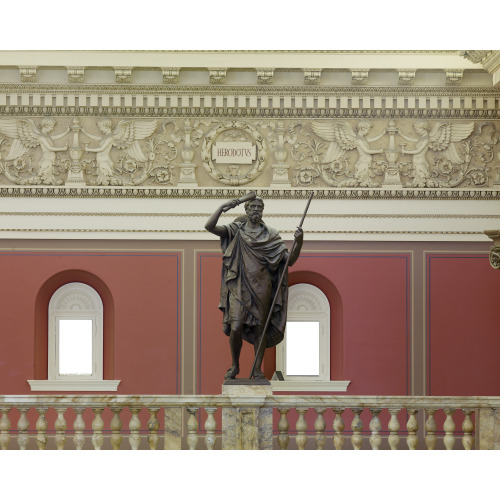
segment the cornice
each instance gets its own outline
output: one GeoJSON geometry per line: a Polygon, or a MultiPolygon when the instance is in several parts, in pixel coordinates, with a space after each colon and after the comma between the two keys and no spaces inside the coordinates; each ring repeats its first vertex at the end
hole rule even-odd
{"type": "Polygon", "coordinates": [[[500,89],[495,87],[482,87],[478,86],[460,87],[430,86],[365,86],[361,87],[351,86],[325,86],[319,85],[312,87],[308,85],[294,86],[260,85],[188,85],[166,84],[161,85],[111,84],[53,84],[31,83],[0,83],[0,93],[57,93],[65,95],[70,94],[91,94],[110,93],[114,94],[177,95],[239,95],[243,94],[252,95],[292,95],[311,96],[326,95],[341,96],[346,95],[379,96],[397,95],[412,96],[475,96],[479,95],[490,96],[500,96],[500,89]]]}
{"type": "Polygon", "coordinates": [[[237,198],[252,191],[267,199],[282,199],[287,200],[307,199],[312,190],[315,194],[315,199],[338,200],[422,200],[430,201],[471,200],[481,201],[500,200],[500,189],[465,189],[457,190],[425,188],[421,189],[388,189],[372,188],[328,189],[283,189],[259,188],[251,187],[247,189],[213,188],[188,188],[184,189],[172,188],[92,187],[71,188],[69,187],[17,186],[15,187],[0,187],[0,197],[27,198],[93,198],[106,199],[125,198],[164,199],[226,199],[237,198]]]}

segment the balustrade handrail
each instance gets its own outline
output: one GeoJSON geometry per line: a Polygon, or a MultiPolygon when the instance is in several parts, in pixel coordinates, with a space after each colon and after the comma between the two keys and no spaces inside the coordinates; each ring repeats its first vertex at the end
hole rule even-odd
{"type": "Polygon", "coordinates": [[[477,424],[482,449],[494,449],[497,445],[497,411],[500,407],[500,396],[372,396],[326,395],[109,395],[96,394],[76,395],[48,394],[38,395],[0,395],[0,449],[9,449],[9,442],[14,436],[20,449],[26,449],[34,440],[39,449],[46,449],[49,437],[58,449],[64,449],[66,441],[71,438],[75,449],[82,449],[86,442],[86,432],[92,432],[91,441],[96,450],[102,448],[105,437],[114,449],[119,449],[126,436],[131,449],[139,449],[146,430],[149,449],[157,449],[162,441],[165,449],[181,449],[184,438],[189,449],[196,449],[202,435],[208,449],[215,449],[218,425],[214,414],[222,415],[222,449],[273,449],[273,433],[281,449],[287,449],[290,439],[288,414],[293,408],[296,412],[295,439],[298,449],[305,449],[309,439],[306,433],[313,417],[316,449],[324,449],[326,436],[326,415],[333,432],[333,443],[336,449],[342,449],[348,436],[353,449],[361,449],[368,429],[371,449],[380,449],[382,441],[382,421],[378,416],[385,409],[390,415],[385,438],[391,449],[397,449],[404,437],[409,449],[416,449],[423,435],[427,449],[435,449],[441,434],[436,416],[441,409],[446,417],[442,427],[442,442],[447,449],[453,449],[456,441],[456,423],[452,417],[455,413],[461,421],[460,441],[465,449],[474,449],[477,424]],[[47,419],[49,407],[57,412],[57,419],[49,426],[47,419]],[[128,429],[122,433],[123,422],[120,415],[123,409],[129,409],[124,415],[129,419],[128,429]],[[345,416],[352,420],[348,431],[342,416],[347,409],[345,416]],[[149,419],[144,430],[144,409],[149,412],[149,419]],[[372,416],[368,428],[364,428],[367,413],[372,416]],[[18,424],[11,422],[9,415],[15,409],[14,414],[18,424]],[[279,412],[279,422],[272,417],[273,409],[279,412]],[[162,428],[159,421],[160,409],[165,423],[162,428]],[[72,427],[68,432],[68,419],[73,413],[74,420],[69,422],[72,427]],[[36,410],[38,417],[34,424],[32,410],[36,410]],[[278,436],[273,429],[273,420],[277,424],[278,436]],[[426,416],[425,424],[416,415],[426,416]],[[106,415],[107,425],[100,414],[106,415]],[[72,413],[66,414],[67,409],[73,409],[72,413]],[[113,415],[109,422],[109,409],[113,415]],[[332,423],[332,411],[335,415],[332,423]]]}
{"type": "Polygon", "coordinates": [[[494,396],[367,396],[309,395],[236,396],[218,395],[71,395],[0,395],[0,406],[23,406],[48,405],[55,408],[73,406],[98,406],[102,407],[121,406],[139,406],[182,407],[192,406],[203,407],[207,406],[226,407],[231,407],[244,405],[270,408],[299,407],[305,407],[346,408],[350,407],[367,408],[375,407],[386,408],[445,408],[449,407],[460,408],[500,408],[500,397],[494,396]]]}

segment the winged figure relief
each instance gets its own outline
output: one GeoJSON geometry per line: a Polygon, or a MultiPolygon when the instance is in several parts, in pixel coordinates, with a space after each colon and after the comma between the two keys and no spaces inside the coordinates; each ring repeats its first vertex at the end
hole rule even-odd
{"type": "Polygon", "coordinates": [[[425,120],[418,120],[413,126],[419,137],[417,138],[408,137],[399,132],[399,135],[409,142],[415,143],[415,148],[411,150],[402,148],[402,153],[413,156],[413,163],[415,176],[411,187],[424,187],[428,186],[430,175],[430,166],[426,158],[426,154],[429,148],[434,151],[442,154],[451,164],[456,165],[463,164],[465,160],[461,157],[457,149],[456,144],[470,136],[474,128],[474,122],[464,123],[445,123],[437,122],[430,133],[430,124],[425,120]]]}
{"type": "Polygon", "coordinates": [[[311,125],[314,132],[323,139],[329,142],[329,147],[322,161],[323,164],[331,163],[337,160],[347,152],[356,149],[358,153],[358,158],[354,166],[354,185],[359,186],[372,186],[371,168],[372,164],[372,155],[382,153],[384,149],[372,149],[369,144],[376,141],[385,135],[385,131],[377,136],[370,138],[366,137],[372,126],[370,122],[366,120],[359,120],[355,131],[348,122],[326,121],[313,121],[311,125]]]}
{"type": "Polygon", "coordinates": [[[66,151],[68,147],[56,147],[53,141],[63,137],[70,132],[69,128],[59,134],[50,135],[57,122],[52,118],[48,117],[41,120],[39,130],[32,119],[9,119],[11,118],[0,119],[0,133],[13,140],[8,153],[3,161],[15,161],[21,158],[32,149],[40,146],[42,153],[39,162],[37,176],[35,180],[44,184],[62,184],[62,180],[56,180],[55,173],[56,152],[66,151]]]}
{"type": "Polygon", "coordinates": [[[104,135],[100,136],[91,134],[86,131],[82,132],[92,139],[100,142],[96,148],[85,147],[85,151],[97,153],[96,158],[98,175],[96,183],[99,185],[110,185],[115,174],[113,170],[114,163],[111,157],[111,151],[113,147],[124,150],[134,160],[140,162],[146,162],[148,159],[142,150],[138,141],[149,137],[155,130],[157,126],[157,120],[136,120],[132,121],[120,120],[113,131],[113,122],[109,119],[105,118],[98,121],[97,126],[104,135]]]}

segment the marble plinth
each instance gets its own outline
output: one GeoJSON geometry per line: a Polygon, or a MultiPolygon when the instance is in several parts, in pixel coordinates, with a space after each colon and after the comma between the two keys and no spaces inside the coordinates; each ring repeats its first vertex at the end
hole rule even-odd
{"type": "Polygon", "coordinates": [[[222,408],[222,449],[228,450],[232,449],[241,450],[271,450],[273,445],[273,415],[272,408],[263,408],[262,406],[268,396],[272,396],[272,389],[269,381],[238,379],[226,381],[222,387],[222,395],[229,396],[234,406],[222,408]]]}
{"type": "Polygon", "coordinates": [[[481,408],[479,411],[479,423],[479,439],[480,449],[485,450],[496,450],[500,449],[500,409],[486,408],[481,408]]]}

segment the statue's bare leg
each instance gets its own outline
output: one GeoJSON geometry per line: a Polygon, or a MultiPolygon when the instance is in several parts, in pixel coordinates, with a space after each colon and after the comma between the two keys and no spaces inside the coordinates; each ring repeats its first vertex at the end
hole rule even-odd
{"type": "Polygon", "coordinates": [[[239,363],[240,355],[242,347],[242,335],[241,337],[242,326],[237,322],[231,324],[231,332],[229,337],[229,341],[232,359],[232,365],[227,371],[225,375],[225,379],[234,379],[239,373],[239,363]]]}

